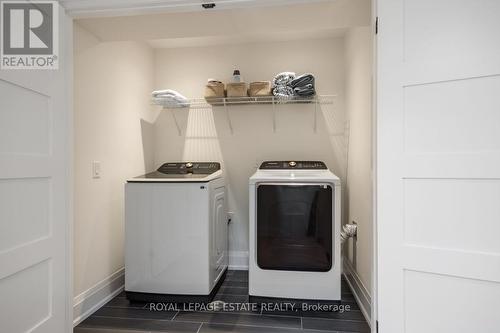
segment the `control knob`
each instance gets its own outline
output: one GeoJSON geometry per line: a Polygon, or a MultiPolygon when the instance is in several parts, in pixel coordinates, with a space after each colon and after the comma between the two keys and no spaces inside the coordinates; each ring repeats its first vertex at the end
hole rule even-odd
{"type": "Polygon", "coordinates": [[[290,167],[295,167],[296,166],[296,162],[294,161],[290,161],[289,164],[290,167]]]}

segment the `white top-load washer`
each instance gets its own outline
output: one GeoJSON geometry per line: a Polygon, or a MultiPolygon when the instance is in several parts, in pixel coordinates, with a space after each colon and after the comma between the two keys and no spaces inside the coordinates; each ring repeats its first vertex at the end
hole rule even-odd
{"type": "Polygon", "coordinates": [[[180,163],[165,163],[155,172],[127,180],[125,187],[125,289],[127,297],[132,300],[185,302],[198,301],[210,302],[224,278],[228,263],[227,248],[227,217],[225,199],[225,182],[220,164],[216,162],[182,162],[180,163]]]}
{"type": "Polygon", "coordinates": [[[329,171],[323,162],[315,161],[271,161],[263,163],[249,181],[249,292],[252,301],[264,298],[286,298],[308,300],[341,300],[341,258],[340,254],[341,184],[339,178],[329,171]]]}

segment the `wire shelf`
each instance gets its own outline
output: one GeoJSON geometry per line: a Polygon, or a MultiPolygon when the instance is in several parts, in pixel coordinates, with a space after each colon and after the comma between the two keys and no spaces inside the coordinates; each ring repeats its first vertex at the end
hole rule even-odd
{"type": "Polygon", "coordinates": [[[336,95],[317,95],[309,98],[301,97],[280,98],[275,96],[242,97],[209,98],[196,98],[188,99],[186,103],[178,104],[172,103],[171,100],[159,97],[152,98],[152,104],[159,105],[166,109],[177,108],[206,108],[226,106],[247,105],[256,105],[261,104],[265,105],[282,104],[309,104],[316,103],[321,105],[326,104],[333,104],[336,95]]]}
{"type": "Polygon", "coordinates": [[[174,103],[169,99],[158,97],[152,99],[152,104],[161,106],[165,110],[170,110],[180,136],[181,134],[181,129],[176,116],[174,109],[201,109],[205,108],[209,109],[221,107],[225,109],[226,117],[232,135],[233,129],[230,113],[228,109],[232,106],[245,105],[271,105],[273,110],[273,132],[276,132],[276,106],[280,105],[297,104],[309,104],[314,106],[314,132],[317,132],[317,119],[319,106],[324,105],[329,105],[334,104],[336,95],[314,95],[316,96],[306,98],[302,97],[281,98],[274,96],[242,97],[208,98],[198,98],[188,99],[185,103],[179,104],[174,103]]]}

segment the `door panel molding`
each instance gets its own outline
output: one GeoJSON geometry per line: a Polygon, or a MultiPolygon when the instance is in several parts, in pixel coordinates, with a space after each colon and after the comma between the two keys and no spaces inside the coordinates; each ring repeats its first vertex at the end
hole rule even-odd
{"type": "Polygon", "coordinates": [[[72,20],[66,16],[64,10],[59,10],[60,65],[58,70],[0,70],[0,240],[0,292],[2,299],[0,306],[0,332],[30,332],[37,333],[70,332],[72,328],[72,212],[71,208],[72,198],[71,166],[72,154],[72,20]]]}
{"type": "Polygon", "coordinates": [[[473,303],[481,301],[481,308],[499,308],[496,291],[500,280],[500,250],[494,237],[500,212],[496,198],[500,196],[500,135],[499,100],[500,47],[495,33],[500,27],[500,2],[493,0],[378,0],[379,32],[377,36],[377,249],[377,308],[380,333],[441,332],[467,332],[471,330],[492,333],[498,330],[500,318],[494,315],[485,318],[473,303]],[[460,315],[459,305],[470,306],[468,314],[460,315]]]}

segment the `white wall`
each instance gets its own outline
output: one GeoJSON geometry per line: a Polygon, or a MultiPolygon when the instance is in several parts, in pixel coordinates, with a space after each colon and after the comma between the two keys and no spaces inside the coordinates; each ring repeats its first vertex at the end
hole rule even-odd
{"type": "Polygon", "coordinates": [[[337,94],[336,106],[324,105],[319,113],[317,134],[313,130],[314,106],[285,105],[277,107],[276,133],[273,133],[272,106],[236,106],[229,109],[235,134],[230,133],[224,108],[180,110],[175,111],[183,134],[179,136],[170,111],[162,112],[155,123],[155,166],[167,161],[200,160],[215,160],[224,162],[229,184],[229,209],[236,214],[230,228],[230,241],[231,261],[233,265],[246,264],[245,260],[236,260],[248,251],[248,180],[262,160],[324,160],[334,173],[343,178],[345,161],[344,122],[344,40],[340,38],[325,39],[192,48],[165,49],[156,51],[155,59],[156,63],[156,89],[169,88],[174,89],[189,97],[202,97],[207,78],[215,78],[228,82],[234,68],[239,68],[245,81],[271,80],[276,73],[283,71],[310,72],[315,74],[318,94],[337,94]]]}
{"type": "Polygon", "coordinates": [[[128,178],[154,169],[166,161],[205,160],[223,161],[229,184],[229,209],[235,213],[230,233],[231,264],[245,266],[248,247],[248,179],[261,161],[272,159],[323,160],[346,184],[346,98],[351,120],[350,192],[348,201],[344,200],[344,221],[355,219],[360,225],[357,259],[357,268],[364,284],[370,288],[371,217],[367,205],[371,181],[366,172],[370,135],[365,129],[370,124],[368,108],[370,100],[368,81],[370,51],[366,46],[369,41],[363,29],[350,31],[346,40],[342,36],[348,27],[369,24],[368,0],[346,0],[318,4],[247,10],[243,12],[223,11],[212,14],[172,14],[100,19],[78,20],[87,30],[77,25],[75,29],[75,178],[74,287],[75,300],[81,305],[76,312],[86,311],[88,296],[96,295],[97,301],[121,281],[123,269],[123,183],[128,178]],[[317,89],[320,94],[338,94],[335,105],[324,105],[319,110],[317,133],[313,129],[314,106],[285,105],[276,107],[276,133],[273,132],[272,106],[239,106],[228,109],[235,133],[230,132],[224,108],[174,110],[182,132],[178,134],[171,111],[150,105],[149,96],[152,89],[173,88],[189,97],[201,97],[207,77],[228,81],[234,68],[240,69],[246,81],[269,80],[280,71],[312,72],[316,75],[317,89]],[[94,159],[102,162],[102,177],[92,180],[91,163],[94,159]],[[146,43],[165,47],[203,45],[203,46],[152,50],[146,43]],[[291,18],[305,18],[308,24],[298,27],[291,18]]]}
{"type": "MultiPolygon", "coordinates": [[[[153,86],[153,51],[145,44],[134,42],[117,42],[103,43],[75,24],[74,41],[74,83],[75,176],[74,219],[74,294],[79,302],[89,296],[111,277],[119,277],[124,264],[123,258],[124,244],[123,215],[123,186],[126,179],[151,169],[153,164],[151,136],[147,135],[151,132],[142,120],[151,121],[155,115],[149,103],[149,95],[153,86]],[[92,179],[91,164],[94,160],[101,162],[102,174],[100,179],[92,179]]],[[[84,303],[81,311],[87,311],[84,303]]]]}
{"type": "Polygon", "coordinates": [[[123,183],[127,178],[153,170],[165,161],[216,160],[223,162],[229,184],[229,209],[235,213],[230,230],[231,264],[244,266],[248,247],[248,179],[261,161],[272,159],[323,160],[345,183],[346,147],[345,125],[347,104],[351,123],[350,136],[349,200],[345,206],[346,220],[356,220],[360,226],[357,256],[357,269],[365,286],[370,288],[371,250],[371,233],[370,122],[370,64],[369,29],[356,29],[349,32],[348,37],[266,43],[151,50],[146,44],[138,42],[101,42],[91,34],[76,25],[75,32],[75,184],[75,296],[80,296],[96,288],[123,268],[123,183]],[[225,108],[174,110],[181,129],[179,136],[170,110],[160,111],[159,107],[149,105],[150,90],[166,88],[175,89],[189,97],[202,97],[207,77],[228,81],[234,68],[240,69],[245,81],[270,80],[279,71],[293,70],[298,73],[311,72],[315,74],[318,94],[338,94],[334,105],[324,105],[319,108],[317,132],[313,130],[314,105],[284,105],[276,107],[276,132],[273,132],[272,106],[237,106],[228,109],[234,132],[230,133],[225,108]],[[94,159],[102,162],[102,175],[101,179],[92,179],[91,163],[94,159]]]}
{"type": "Polygon", "coordinates": [[[346,35],[346,108],[350,123],[347,186],[348,222],[356,221],[358,225],[358,234],[354,252],[352,239],[347,245],[348,250],[348,257],[367,291],[371,291],[372,256],[373,252],[372,241],[372,219],[373,215],[372,206],[372,122],[371,97],[372,49],[371,45],[372,39],[370,26],[350,29],[346,35]]]}

